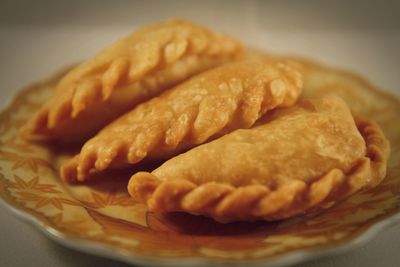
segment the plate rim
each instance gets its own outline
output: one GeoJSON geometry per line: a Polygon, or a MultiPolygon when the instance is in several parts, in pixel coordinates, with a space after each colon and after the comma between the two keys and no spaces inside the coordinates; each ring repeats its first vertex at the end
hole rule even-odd
{"type": "Polygon", "coordinates": [[[83,252],[92,255],[141,266],[152,267],[161,266],[165,267],[180,266],[206,267],[212,264],[227,265],[261,267],[280,267],[289,266],[330,255],[337,255],[360,247],[366,244],[377,236],[381,232],[400,223],[400,210],[393,211],[389,214],[381,215],[385,218],[374,218],[379,222],[370,222],[371,225],[361,234],[352,239],[348,239],[322,248],[306,248],[293,251],[268,259],[242,260],[207,259],[201,258],[191,257],[179,259],[174,259],[149,257],[134,253],[126,254],[119,250],[115,250],[112,246],[98,242],[75,237],[66,234],[46,224],[29,212],[19,209],[5,199],[0,194],[0,204],[7,210],[17,218],[28,224],[32,225],[51,240],[59,244],[79,252],[83,252]]]}

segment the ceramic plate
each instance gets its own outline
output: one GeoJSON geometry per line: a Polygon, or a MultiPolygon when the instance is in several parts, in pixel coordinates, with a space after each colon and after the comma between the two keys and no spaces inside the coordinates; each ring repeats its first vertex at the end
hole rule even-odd
{"type": "Polygon", "coordinates": [[[370,117],[378,122],[391,142],[392,148],[387,177],[378,187],[356,194],[323,213],[276,222],[218,224],[209,219],[180,213],[161,215],[148,212],[144,206],[133,201],[128,195],[126,189],[127,180],[134,170],[123,173],[108,173],[96,182],[72,186],[60,181],[58,174],[59,165],[80,148],[67,148],[59,145],[26,143],[18,137],[18,129],[50,95],[61,74],[45,82],[34,85],[20,92],[9,107],[0,116],[0,194],[4,202],[17,214],[35,224],[50,237],[70,247],[83,251],[141,265],[174,266],[182,265],[203,266],[219,263],[225,263],[252,266],[285,266],[329,253],[340,252],[369,240],[385,227],[400,220],[400,125],[398,121],[400,114],[400,100],[376,89],[366,81],[351,73],[326,67],[300,59],[304,63],[305,79],[304,97],[326,93],[335,93],[345,99],[354,110],[370,117]]]}

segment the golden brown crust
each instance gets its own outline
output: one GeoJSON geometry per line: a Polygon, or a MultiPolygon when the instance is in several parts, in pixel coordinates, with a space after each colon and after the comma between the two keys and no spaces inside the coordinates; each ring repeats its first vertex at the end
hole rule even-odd
{"type": "Polygon", "coordinates": [[[273,62],[257,59],[252,59],[228,64],[201,74],[183,83],[160,96],[149,101],[139,106],[112,123],[84,145],[79,155],[64,166],[62,170],[62,177],[68,180],[84,180],[91,170],[95,169],[99,171],[124,164],[134,164],[145,158],[155,159],[166,158],[205,141],[232,131],[239,128],[249,128],[263,115],[273,108],[290,106],[296,101],[302,89],[302,83],[301,74],[288,62],[273,62]]]}
{"type": "Polygon", "coordinates": [[[78,139],[92,133],[137,104],[161,92],[166,88],[202,71],[223,63],[236,57],[241,51],[241,46],[238,41],[218,33],[214,33],[203,27],[188,21],[180,20],[173,20],[162,23],[148,26],[119,41],[69,72],[57,85],[55,95],[34,117],[23,129],[24,136],[31,139],[78,139]]]}
{"type": "Polygon", "coordinates": [[[150,210],[161,212],[182,211],[209,216],[221,222],[227,222],[237,220],[255,220],[259,219],[276,220],[287,218],[311,210],[321,209],[348,196],[361,189],[375,186],[380,183],[386,174],[386,166],[390,149],[389,144],[379,127],[373,122],[358,115],[354,115],[355,123],[365,142],[366,153],[356,161],[350,169],[346,171],[340,168],[333,168],[316,179],[305,181],[295,179],[278,186],[269,186],[265,184],[249,184],[237,186],[225,183],[212,181],[197,184],[187,179],[174,179],[167,177],[161,179],[157,175],[157,170],[152,174],[145,172],[139,172],[132,176],[128,186],[128,191],[135,200],[146,203],[150,210]]]}

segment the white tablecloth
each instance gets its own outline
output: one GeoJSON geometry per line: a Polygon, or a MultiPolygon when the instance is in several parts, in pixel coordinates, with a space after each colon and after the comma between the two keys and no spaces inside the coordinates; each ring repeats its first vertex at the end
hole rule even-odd
{"type": "MultiPolygon", "coordinates": [[[[0,6],[0,106],[4,107],[8,101],[22,87],[37,80],[44,79],[62,67],[81,61],[120,37],[125,35],[144,23],[159,21],[169,17],[184,17],[196,20],[217,29],[236,35],[249,44],[275,52],[301,55],[315,58],[322,62],[352,70],[363,75],[379,86],[400,95],[400,8],[399,1],[331,1],[218,1],[184,2],[142,1],[56,1],[1,1],[0,6]]],[[[63,247],[49,240],[32,226],[25,223],[16,218],[4,207],[0,205],[0,266],[125,266],[124,264],[80,253],[63,247]]],[[[399,244],[400,236],[400,225],[387,230],[365,246],[338,256],[332,256],[299,265],[300,266],[364,266],[397,266],[400,262],[399,244]]]]}

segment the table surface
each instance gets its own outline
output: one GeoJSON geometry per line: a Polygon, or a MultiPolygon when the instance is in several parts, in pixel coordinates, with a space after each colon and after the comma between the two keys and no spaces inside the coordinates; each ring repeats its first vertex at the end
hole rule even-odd
{"type": "MultiPolygon", "coordinates": [[[[361,74],[380,87],[400,95],[400,52],[400,6],[399,1],[332,1],[293,1],[289,3],[282,1],[204,1],[200,2],[188,1],[171,1],[167,3],[160,1],[147,1],[143,2],[129,1],[21,1],[1,1],[0,6],[0,107],[4,107],[19,89],[32,82],[46,78],[59,69],[82,60],[143,24],[171,17],[184,17],[201,22],[215,29],[236,35],[250,45],[265,49],[272,52],[285,53],[313,58],[324,63],[352,70],[361,74]]],[[[29,225],[13,216],[6,207],[0,205],[0,266],[128,266],[125,264],[85,254],[65,248],[48,239],[33,226],[29,225]]],[[[380,234],[373,240],[364,246],[340,255],[327,257],[298,265],[299,266],[364,266],[396,266],[400,260],[398,249],[400,237],[400,226],[395,226],[380,234]]]]}

